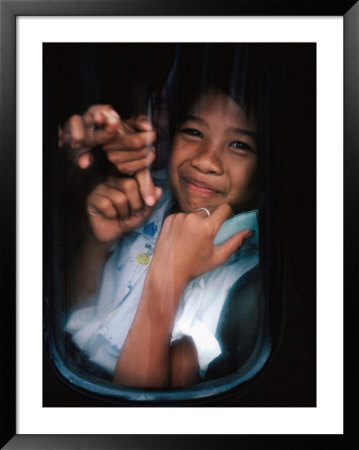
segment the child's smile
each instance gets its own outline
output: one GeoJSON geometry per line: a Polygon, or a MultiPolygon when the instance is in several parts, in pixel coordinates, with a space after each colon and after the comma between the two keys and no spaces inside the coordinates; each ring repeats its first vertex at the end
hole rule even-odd
{"type": "Polygon", "coordinates": [[[253,120],[249,120],[241,107],[225,94],[217,92],[211,92],[201,97],[186,117],[176,134],[173,145],[170,163],[170,178],[173,191],[181,209],[185,212],[191,212],[203,206],[213,210],[220,204],[228,202],[236,212],[246,207],[255,199],[257,192],[256,178],[257,170],[257,156],[256,127],[253,120]]]}
{"type": "Polygon", "coordinates": [[[202,181],[198,176],[194,178],[187,175],[183,175],[180,179],[181,183],[183,183],[187,189],[191,192],[196,195],[201,195],[204,197],[209,197],[220,193],[220,190],[215,186],[205,181],[202,181]]]}

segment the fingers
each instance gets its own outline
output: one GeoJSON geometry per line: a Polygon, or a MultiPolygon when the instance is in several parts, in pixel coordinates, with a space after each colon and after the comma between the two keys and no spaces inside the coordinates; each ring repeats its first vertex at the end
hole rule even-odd
{"type": "Polygon", "coordinates": [[[59,126],[59,147],[66,145],[70,147],[75,150],[76,149],[80,149],[84,144],[85,134],[85,130],[81,115],[75,115],[71,116],[62,129],[59,126]]]}
{"type": "Polygon", "coordinates": [[[72,115],[65,124],[63,129],[59,128],[59,147],[62,147],[63,145],[67,145],[74,149],[80,148],[84,144],[85,134],[85,129],[83,121],[81,115],[72,115]]]}
{"type": "Polygon", "coordinates": [[[103,149],[107,154],[109,161],[113,163],[119,172],[131,176],[149,167],[155,161],[155,149],[153,145],[156,139],[156,133],[152,125],[146,116],[140,116],[125,121],[118,127],[116,136],[111,141],[104,144],[103,149]]]}
{"type": "Polygon", "coordinates": [[[104,150],[107,154],[109,161],[113,163],[119,172],[131,176],[151,165],[155,159],[155,149],[153,145],[156,140],[156,131],[147,116],[137,116],[123,122],[114,109],[109,105],[94,105],[89,108],[83,116],[75,115],[68,120],[63,129],[59,128],[59,146],[65,145],[69,147],[69,156],[79,167],[86,168],[90,166],[93,160],[93,156],[89,151],[97,145],[102,145],[104,150]]]}
{"type": "Polygon", "coordinates": [[[99,144],[109,142],[116,133],[116,130],[119,125],[120,118],[110,105],[96,105],[89,108],[83,116],[79,115],[74,115],[69,118],[62,130],[59,126],[59,147],[66,145],[68,148],[68,155],[71,160],[76,163],[79,167],[84,169],[90,166],[93,160],[93,157],[89,150],[99,144]]]}
{"type": "Polygon", "coordinates": [[[117,133],[117,137],[110,142],[106,143],[103,147],[105,151],[112,151],[116,150],[127,151],[137,151],[142,149],[151,148],[156,139],[156,133],[153,131],[141,131],[143,132],[121,133],[117,133]]]}
{"type": "Polygon", "coordinates": [[[115,188],[104,184],[102,184],[90,195],[87,207],[88,213],[92,216],[101,214],[105,218],[111,220],[120,217],[128,217],[130,208],[126,196],[122,192],[115,188]]]}
{"type": "Polygon", "coordinates": [[[126,198],[127,211],[121,211],[121,218],[128,217],[132,215],[138,215],[141,213],[145,206],[140,193],[138,185],[135,179],[129,178],[123,178],[111,177],[108,181],[110,185],[111,185],[117,190],[126,198]]]}
{"type": "Polygon", "coordinates": [[[147,169],[148,165],[149,167],[155,159],[155,154],[153,150],[150,153],[141,159],[132,160],[128,161],[123,161],[124,156],[121,153],[123,152],[115,152],[108,154],[109,161],[113,163],[116,167],[119,172],[125,175],[132,176],[136,174],[140,171],[147,169]]]}
{"type": "Polygon", "coordinates": [[[106,149],[107,155],[111,162],[119,164],[121,163],[125,163],[132,160],[134,161],[138,161],[142,159],[146,159],[148,151],[145,147],[145,149],[135,150],[124,150],[120,152],[119,152],[115,150],[107,150],[108,148],[115,147],[115,144],[111,144],[104,146],[106,149]]]}
{"type": "Polygon", "coordinates": [[[78,149],[83,145],[85,137],[85,131],[84,126],[81,115],[74,115],[68,120],[66,128],[68,133],[66,137],[67,142],[64,142],[69,145],[74,149],[78,149]]]}
{"type": "Polygon", "coordinates": [[[109,106],[107,107],[109,108],[100,109],[96,109],[93,114],[95,125],[102,126],[106,126],[114,130],[115,130],[121,121],[120,118],[119,114],[109,106]]]}
{"type": "MultiPolygon", "coordinates": [[[[243,245],[243,243],[253,235],[253,230],[247,229],[235,234],[221,245],[213,245],[214,252],[213,255],[213,260],[216,266],[222,265],[231,255],[243,245]]],[[[210,230],[211,236],[215,237],[222,224],[228,219],[233,216],[233,211],[230,205],[226,204],[221,204],[209,215],[203,210],[197,212],[196,214],[200,214],[209,226],[210,230]]]]}
{"type": "Polygon", "coordinates": [[[80,154],[77,158],[77,162],[78,166],[82,169],[87,169],[92,164],[93,160],[93,155],[89,152],[85,152],[84,154],[80,154]]]}
{"type": "Polygon", "coordinates": [[[139,132],[146,131],[155,131],[155,129],[153,125],[148,116],[144,115],[141,115],[137,116],[133,116],[128,119],[124,122],[124,126],[127,132],[128,131],[130,130],[139,132]]]}
{"type": "Polygon", "coordinates": [[[222,244],[216,247],[215,252],[215,257],[220,265],[224,263],[230,256],[244,244],[244,242],[252,236],[254,232],[250,229],[245,229],[235,234],[230,238],[222,244]]]}
{"type": "Polygon", "coordinates": [[[216,235],[223,222],[233,216],[233,210],[229,204],[223,203],[213,210],[213,209],[209,207],[197,210],[195,214],[199,215],[205,219],[211,226],[211,231],[216,235]],[[208,215],[207,211],[211,213],[208,215]]]}
{"type": "Polygon", "coordinates": [[[85,113],[82,118],[84,126],[85,136],[85,144],[91,147],[101,144],[105,144],[111,141],[116,136],[117,130],[121,126],[121,121],[120,117],[114,109],[109,105],[96,105],[89,108],[85,113]]]}
{"type": "Polygon", "coordinates": [[[89,222],[93,235],[98,241],[109,242],[119,238],[123,233],[132,231],[142,224],[152,213],[153,207],[145,205],[142,199],[136,179],[127,178],[109,177],[106,182],[98,186],[90,195],[87,201],[87,209],[89,222]]]}
{"type": "Polygon", "coordinates": [[[141,196],[138,185],[135,179],[131,178],[113,178],[117,188],[121,190],[127,199],[129,210],[131,215],[138,215],[144,207],[144,203],[141,196]]]}
{"type": "Polygon", "coordinates": [[[143,169],[136,173],[135,177],[137,181],[142,198],[146,204],[146,205],[151,207],[155,205],[161,197],[162,193],[161,188],[155,186],[152,179],[151,175],[148,169],[143,169]]]}
{"type": "Polygon", "coordinates": [[[196,211],[196,213],[200,214],[203,218],[209,217],[210,216],[210,212],[207,208],[203,207],[204,208],[198,208],[196,211]]]}
{"type": "Polygon", "coordinates": [[[210,216],[211,221],[216,224],[219,224],[218,230],[224,221],[233,216],[233,210],[229,204],[225,203],[223,203],[213,210],[210,216]]]}
{"type": "Polygon", "coordinates": [[[162,190],[154,185],[150,174],[147,170],[138,173],[138,179],[125,177],[109,177],[106,182],[98,186],[89,199],[89,214],[101,214],[108,219],[112,219],[116,217],[123,219],[133,215],[136,216],[143,215],[146,207],[152,208],[158,201],[162,194],[162,190]],[[110,206],[108,200],[112,203],[110,206]]]}
{"type": "Polygon", "coordinates": [[[88,151],[89,147],[85,145],[85,128],[81,116],[75,115],[68,120],[63,129],[59,125],[59,135],[58,133],[59,140],[58,144],[60,148],[66,145],[66,149],[69,159],[71,160],[81,168],[84,169],[88,168],[91,164],[93,160],[92,154],[88,151]]]}
{"type": "Polygon", "coordinates": [[[154,128],[151,122],[147,116],[142,115],[140,116],[139,116],[135,119],[134,124],[135,128],[139,131],[154,131],[154,128]]]}
{"type": "Polygon", "coordinates": [[[84,125],[87,127],[100,126],[107,126],[114,130],[115,130],[120,120],[120,117],[114,109],[109,105],[94,105],[87,110],[83,116],[84,125]]]}

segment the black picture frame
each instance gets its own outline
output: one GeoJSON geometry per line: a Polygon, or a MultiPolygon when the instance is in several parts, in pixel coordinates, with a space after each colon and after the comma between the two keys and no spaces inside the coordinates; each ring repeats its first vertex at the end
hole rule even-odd
{"type": "MultiPolygon", "coordinates": [[[[1,97],[0,102],[0,155],[1,211],[6,213],[6,220],[1,221],[1,245],[0,252],[3,261],[1,273],[3,292],[1,327],[2,346],[1,371],[1,404],[4,412],[1,427],[1,448],[70,448],[74,447],[83,448],[183,448],[214,447],[235,448],[240,445],[244,448],[279,448],[290,445],[295,448],[317,448],[319,444],[329,448],[350,448],[358,416],[355,395],[357,341],[355,332],[356,318],[355,302],[345,302],[345,426],[343,435],[280,435],[262,436],[258,435],[204,436],[130,436],[126,435],[104,436],[76,436],[16,435],[16,245],[16,25],[16,16],[82,16],[131,15],[154,16],[158,15],[213,16],[296,16],[343,16],[344,20],[344,183],[345,233],[347,238],[344,246],[345,264],[355,260],[357,245],[355,233],[358,228],[358,219],[355,211],[357,202],[355,192],[357,176],[356,171],[359,167],[357,154],[359,105],[358,68],[359,6],[356,0],[309,1],[305,0],[293,2],[269,0],[235,1],[207,1],[123,0],[52,1],[40,0],[34,1],[0,0],[1,97]]],[[[346,271],[344,279],[346,294],[355,293],[356,265],[351,264],[350,274],[346,271]]]]}

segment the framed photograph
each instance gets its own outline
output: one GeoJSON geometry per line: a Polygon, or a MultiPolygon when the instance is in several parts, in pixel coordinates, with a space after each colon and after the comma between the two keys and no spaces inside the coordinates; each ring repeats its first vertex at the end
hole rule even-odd
{"type": "MultiPolygon", "coordinates": [[[[344,280],[350,293],[354,278],[343,278],[343,249],[348,259],[355,251],[355,180],[358,104],[356,45],[359,9],[355,1],[310,5],[303,1],[290,6],[285,2],[224,2],[213,4],[153,1],[21,2],[1,0],[1,170],[3,211],[8,212],[2,226],[3,284],[6,293],[2,317],[3,348],[2,401],[8,419],[2,425],[1,444],[8,448],[45,448],[49,446],[96,448],[172,448],[201,445],[263,447],[265,441],[287,446],[293,439],[310,448],[323,441],[328,448],[344,448],[351,436],[353,420],[344,414],[344,357],[347,370],[345,408],[350,408],[350,374],[355,376],[354,347],[344,353],[344,280]],[[343,248],[343,215],[345,202],[349,203],[346,226],[351,237],[343,248]]],[[[346,305],[346,331],[355,319],[353,305],[346,305]]]]}

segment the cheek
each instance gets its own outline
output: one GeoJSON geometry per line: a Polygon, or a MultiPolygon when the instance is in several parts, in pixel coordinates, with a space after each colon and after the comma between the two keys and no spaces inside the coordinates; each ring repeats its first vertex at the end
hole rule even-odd
{"type": "Polygon", "coordinates": [[[257,169],[257,161],[249,161],[248,164],[241,165],[239,168],[231,170],[232,190],[231,188],[233,201],[236,203],[247,200],[252,196],[256,195],[258,186],[257,169]]]}
{"type": "Polygon", "coordinates": [[[250,164],[245,173],[245,177],[247,182],[247,185],[250,186],[257,185],[258,183],[258,176],[257,178],[258,172],[258,168],[257,159],[250,164]]]}

